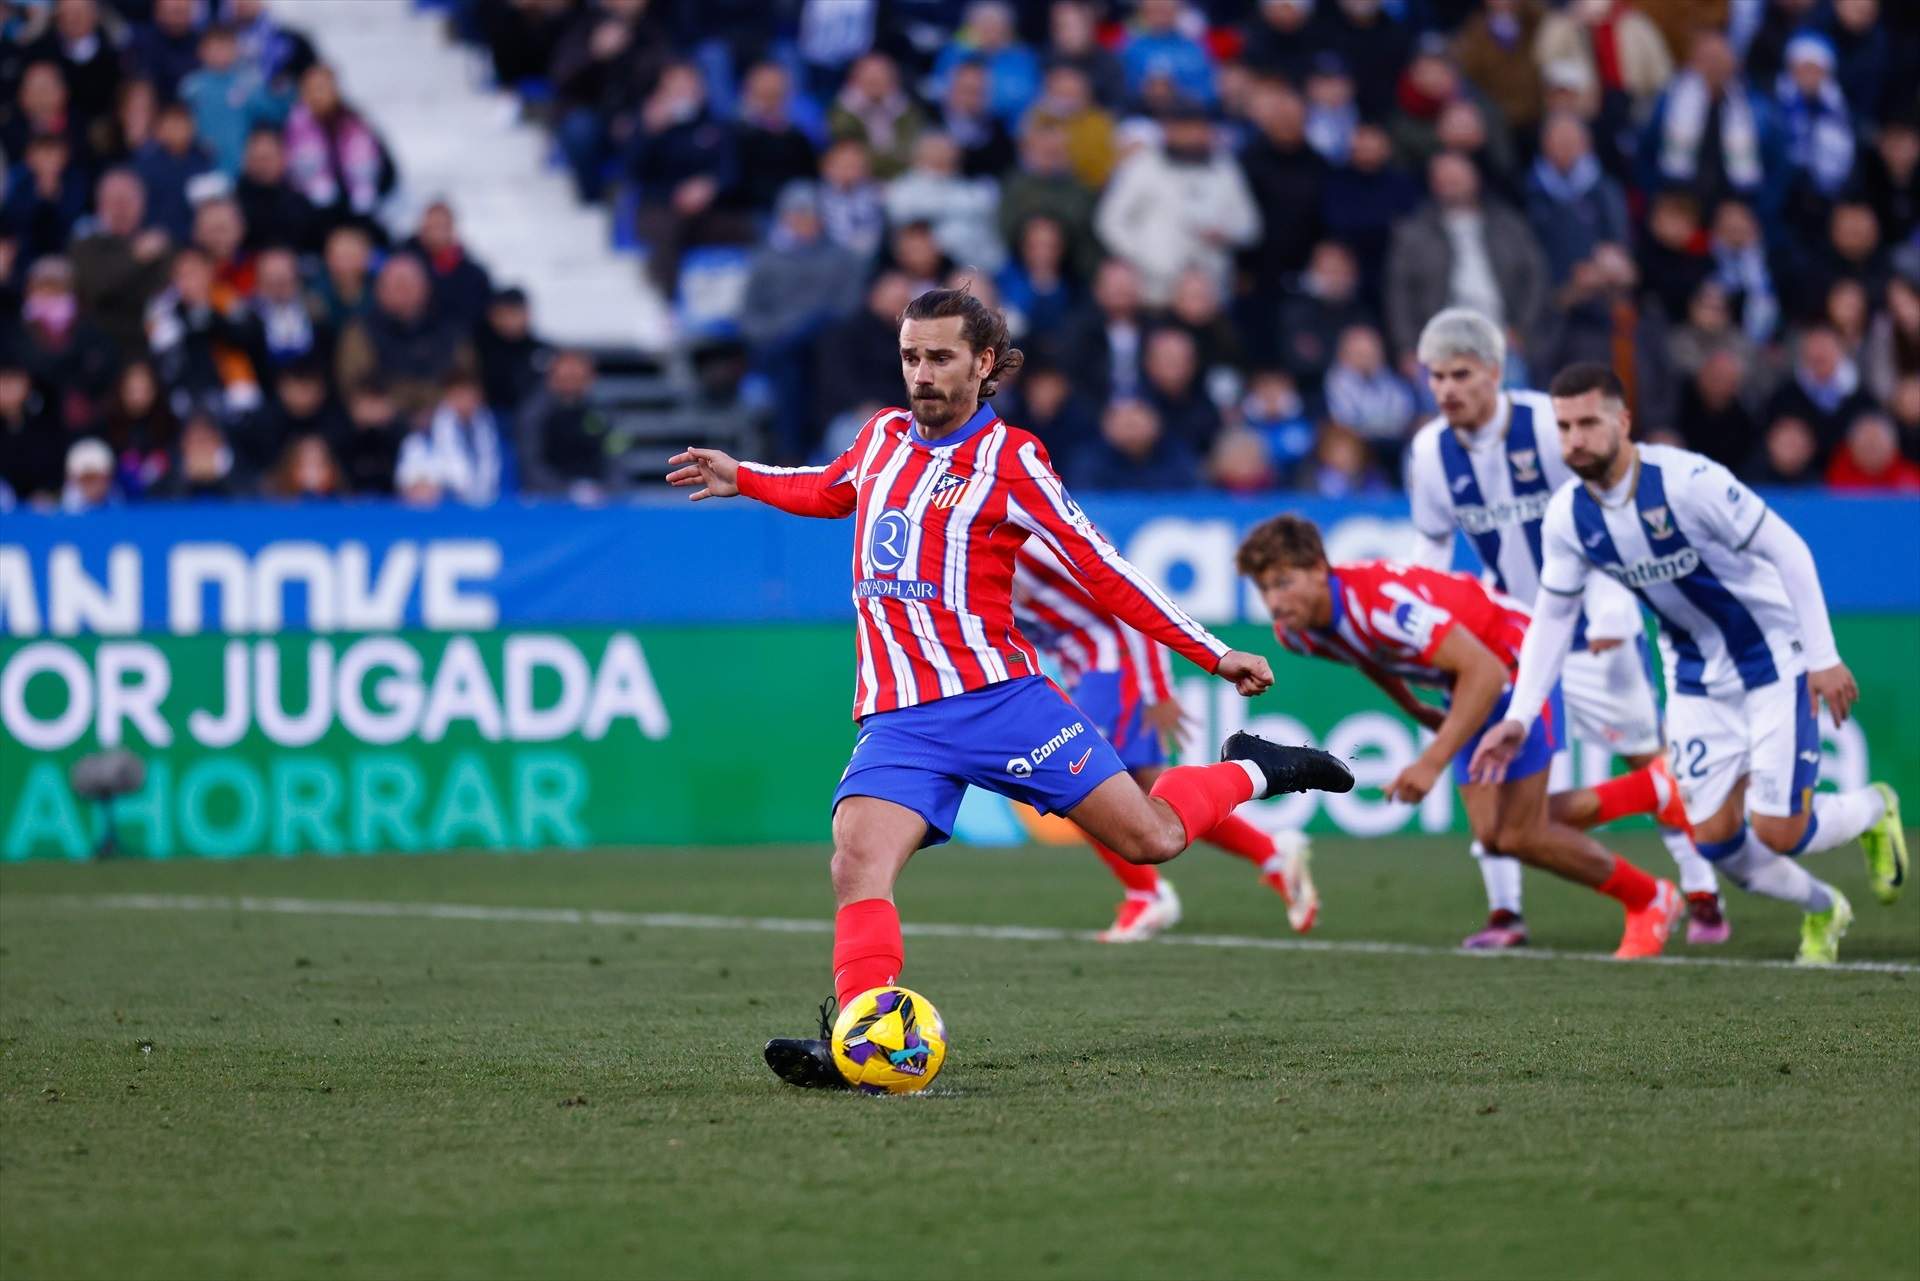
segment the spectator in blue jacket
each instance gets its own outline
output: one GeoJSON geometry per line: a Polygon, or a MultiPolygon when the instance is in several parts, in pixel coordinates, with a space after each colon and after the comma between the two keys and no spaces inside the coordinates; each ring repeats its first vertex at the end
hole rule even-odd
{"type": "Polygon", "coordinates": [[[1142,0],[1137,13],[1137,25],[1124,42],[1120,54],[1129,97],[1138,100],[1150,79],[1163,77],[1171,81],[1178,97],[1211,106],[1216,100],[1213,62],[1204,45],[1178,29],[1182,5],[1177,0],[1142,0]]]}
{"type": "Polygon", "coordinates": [[[996,117],[1012,126],[1040,92],[1041,61],[1031,48],[1018,40],[1013,6],[1003,0],[978,0],[967,7],[964,25],[944,47],[934,66],[935,81],[943,86],[953,68],[964,61],[979,61],[985,68],[988,76],[990,109],[996,117]]]}
{"type": "Polygon", "coordinates": [[[240,171],[249,134],[258,124],[279,124],[291,102],[273,95],[256,69],[238,60],[239,46],[234,29],[221,25],[207,27],[200,40],[201,67],[184,77],[179,87],[180,97],[193,111],[197,134],[220,169],[231,177],[240,171]]]}

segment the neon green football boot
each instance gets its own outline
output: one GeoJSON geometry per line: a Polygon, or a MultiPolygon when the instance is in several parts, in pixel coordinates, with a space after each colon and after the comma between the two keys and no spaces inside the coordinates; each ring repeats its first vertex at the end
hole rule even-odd
{"type": "Polygon", "coordinates": [[[1824,966],[1834,964],[1838,958],[1838,945],[1853,920],[1853,912],[1847,899],[1837,889],[1832,891],[1832,903],[1827,911],[1807,914],[1803,919],[1802,942],[1795,963],[1805,966],[1824,966]]]}
{"type": "Polygon", "coordinates": [[[1892,905],[1899,896],[1908,866],[1909,858],[1897,793],[1885,782],[1873,783],[1886,802],[1882,819],[1860,837],[1871,885],[1881,904],[1892,905]]]}

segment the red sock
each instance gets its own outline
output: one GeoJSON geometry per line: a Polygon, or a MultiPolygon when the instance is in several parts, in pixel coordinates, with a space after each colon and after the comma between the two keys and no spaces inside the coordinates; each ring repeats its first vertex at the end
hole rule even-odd
{"type": "Polygon", "coordinates": [[[1273,837],[1241,817],[1231,814],[1204,834],[1204,840],[1227,852],[1260,866],[1277,851],[1273,837]]]}
{"type": "Polygon", "coordinates": [[[1643,767],[1591,786],[1600,807],[1594,823],[1603,824],[1632,815],[1658,813],[1660,805],[1651,767],[1643,767]]]}
{"type": "Polygon", "coordinates": [[[1250,775],[1236,761],[1202,766],[1178,766],[1164,772],[1151,789],[1152,796],[1166,802],[1180,819],[1188,843],[1213,830],[1231,815],[1236,806],[1254,797],[1254,785],[1250,775]]]}
{"type": "Polygon", "coordinates": [[[1156,894],[1159,886],[1159,875],[1155,866],[1128,862],[1115,852],[1088,837],[1089,841],[1096,853],[1122,885],[1129,894],[1152,896],[1156,894]]]}
{"type": "Polygon", "coordinates": [[[1656,896],[1658,884],[1655,879],[1624,859],[1616,856],[1612,870],[1605,882],[1595,888],[1601,893],[1616,898],[1630,911],[1638,910],[1647,906],[1656,896]]]}
{"type": "Polygon", "coordinates": [[[837,1001],[843,1006],[864,991],[894,984],[903,966],[904,948],[898,910],[889,900],[874,898],[857,901],[840,908],[836,916],[833,956],[833,979],[837,1001]]]}

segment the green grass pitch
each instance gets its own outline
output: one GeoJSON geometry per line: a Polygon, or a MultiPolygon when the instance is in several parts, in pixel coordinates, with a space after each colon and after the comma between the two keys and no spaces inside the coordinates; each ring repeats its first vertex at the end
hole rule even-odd
{"type": "MultiPolygon", "coordinates": [[[[952,1052],[933,1093],[903,1100],[802,1093],[778,1085],[758,1060],[764,1037],[807,1032],[826,983],[828,936],[708,917],[825,921],[831,910],[821,848],[13,866],[0,871],[0,1277],[1920,1277],[1920,894],[1889,910],[1873,902],[1851,847],[1814,863],[1851,894],[1859,917],[1842,957],[1894,969],[1816,973],[1756,965],[1637,965],[1445,953],[1480,918],[1479,882],[1459,840],[1323,840],[1315,863],[1326,901],[1316,941],[1417,944],[1416,951],[1098,944],[1062,936],[909,935],[906,978],[947,1016],[952,1052]],[[685,915],[674,919],[498,912],[462,917],[254,911],[110,906],[106,895],[243,896],[685,915]]],[[[1114,887],[1084,851],[941,849],[922,854],[903,876],[900,904],[912,924],[1098,929],[1108,919],[1114,887]]],[[[1188,907],[1180,934],[1289,939],[1282,910],[1246,865],[1202,848],[1168,867],[1188,907]]],[[[1538,945],[1593,954],[1617,941],[1618,911],[1590,895],[1529,875],[1529,915],[1538,945]]],[[[1797,937],[1790,911],[1735,893],[1729,961],[1787,958],[1797,937]]],[[[1650,838],[1620,838],[1644,866],[1671,868],[1650,838]]]]}

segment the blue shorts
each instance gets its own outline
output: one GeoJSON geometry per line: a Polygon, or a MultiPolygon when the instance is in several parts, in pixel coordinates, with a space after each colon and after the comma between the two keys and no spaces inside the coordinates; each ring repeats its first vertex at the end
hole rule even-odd
{"type": "Polygon", "coordinates": [[[1115,672],[1090,672],[1082,675],[1072,689],[1072,699],[1086,714],[1095,728],[1113,747],[1128,771],[1166,765],[1166,755],[1159,736],[1148,727],[1144,718],[1146,700],[1138,699],[1128,715],[1122,719],[1122,674],[1115,672]]]}
{"type": "MultiPolygon", "coordinates": [[[[1535,721],[1523,746],[1508,768],[1506,778],[1510,781],[1526,778],[1549,768],[1554,754],[1565,744],[1565,717],[1561,687],[1556,681],[1540,716],[1535,721]]],[[[1455,784],[1464,786],[1471,781],[1469,765],[1473,754],[1485,732],[1506,718],[1513,691],[1510,686],[1503,694],[1480,729],[1456,756],[1453,766],[1455,784]]]]}
{"type": "Polygon", "coordinates": [[[1101,783],[1127,769],[1090,719],[1045,677],[1022,677],[955,696],[863,718],[852,756],[833,797],[834,808],[848,796],[871,796],[897,803],[919,814],[930,828],[921,846],[947,842],[967,785],[972,784],[1028,804],[1043,813],[1069,811],[1101,783]]]}

